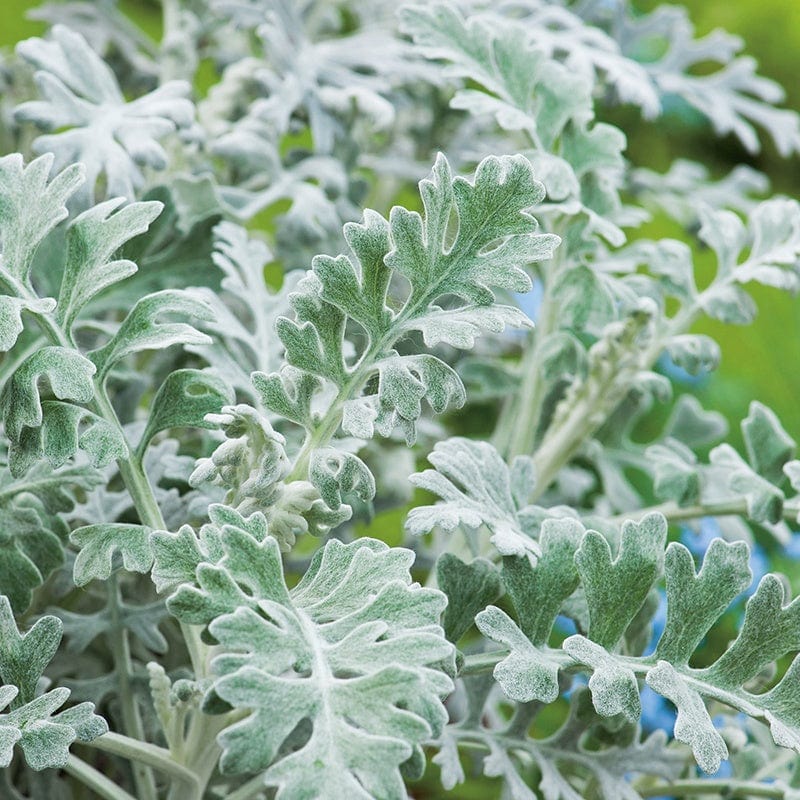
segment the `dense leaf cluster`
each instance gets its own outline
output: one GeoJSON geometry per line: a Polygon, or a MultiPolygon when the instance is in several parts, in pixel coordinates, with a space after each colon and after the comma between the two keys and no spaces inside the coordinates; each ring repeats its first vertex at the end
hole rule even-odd
{"type": "Polygon", "coordinates": [[[759,573],[750,548],[756,539],[786,548],[800,519],[800,467],[794,440],[773,411],[755,400],[741,426],[742,449],[728,443],[726,419],[681,390],[679,377],[712,373],[722,356],[718,343],[695,329],[700,318],[747,326],[758,312],[751,284],[794,293],[800,288],[800,204],[786,197],[766,198],[765,178],[744,166],[717,180],[702,165],[679,160],[664,175],[625,160],[626,137],[600,106],[629,106],[669,127],[689,108],[753,153],[765,132],[784,157],[800,151],[800,118],[727,33],[696,37],[683,9],[665,6],[643,15],[626,2],[521,0],[410,3],[265,0],[162,0],[162,40],[155,42],[114,2],[48,2],[33,13],[48,29],[0,58],[0,258],[0,793],[11,798],[179,800],[433,797],[471,781],[481,796],[515,800],[637,800],[651,796],[798,797],[800,792],[800,607],[783,575],[759,573]],[[671,217],[682,238],[650,240],[639,229],[652,216],[671,217]],[[716,267],[707,275],[694,261],[703,248],[716,267]],[[720,535],[698,546],[696,533],[711,524],[720,535]]]}

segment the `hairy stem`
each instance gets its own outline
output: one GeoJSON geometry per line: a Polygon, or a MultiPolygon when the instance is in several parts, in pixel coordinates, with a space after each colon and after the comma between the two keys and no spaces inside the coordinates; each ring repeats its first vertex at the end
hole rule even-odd
{"type": "Polygon", "coordinates": [[[464,662],[458,676],[460,677],[487,673],[492,671],[496,665],[508,655],[508,651],[493,651],[483,653],[473,654],[465,656],[464,662]]]}

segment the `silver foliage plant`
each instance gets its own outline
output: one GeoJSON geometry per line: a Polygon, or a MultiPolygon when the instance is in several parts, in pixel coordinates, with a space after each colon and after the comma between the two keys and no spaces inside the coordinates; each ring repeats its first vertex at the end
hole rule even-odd
{"type": "Polygon", "coordinates": [[[742,451],[725,442],[726,420],[673,386],[675,371],[701,376],[717,368],[721,348],[692,327],[702,317],[745,326],[758,312],[749,286],[800,289],[800,205],[787,197],[767,198],[765,178],[744,165],[718,180],[701,164],[679,159],[664,175],[625,160],[625,133],[597,116],[620,104],[672,126],[675,106],[704,114],[708,129],[755,153],[765,135],[784,157],[800,151],[800,120],[731,35],[718,31],[698,39],[684,10],[670,5],[642,15],[623,0],[388,3],[311,0],[163,0],[163,38],[154,42],[113,0],[48,2],[32,13],[51,27],[0,60],[0,250],[0,796],[124,800],[288,800],[462,796],[528,800],[635,800],[648,797],[800,797],[800,606],[781,575],[767,574],[751,587],[753,532],[784,547],[800,517],[800,463],[793,438],[770,409],[755,400],[741,425],[742,451]],[[654,214],[671,216],[684,238],[649,241],[636,229],[654,214]],[[699,556],[675,539],[711,518],[720,532],[699,556]],[[657,405],[668,409],[658,435],[644,443],[633,430],[657,405]],[[696,279],[695,247],[714,254],[713,278],[696,279]]]}

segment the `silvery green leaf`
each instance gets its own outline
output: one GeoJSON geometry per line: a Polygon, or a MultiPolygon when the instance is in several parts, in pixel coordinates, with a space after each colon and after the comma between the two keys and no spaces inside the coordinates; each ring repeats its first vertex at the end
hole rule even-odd
{"type": "MultiPolygon", "coordinates": [[[[682,544],[670,543],[666,553],[667,614],[665,627],[653,656],[620,655],[614,652],[641,600],[657,578],[665,543],[666,523],[659,513],[644,517],[638,530],[629,525],[623,529],[619,559],[612,565],[608,543],[598,533],[587,531],[575,558],[588,615],[588,638],[578,634],[564,641],[563,651],[592,672],[589,684],[596,710],[603,715],[625,714],[632,721],[638,713],[637,674],[678,707],[675,737],[690,744],[700,767],[713,773],[728,753],[706,710],[704,698],[717,700],[769,725],[776,744],[800,749],[800,697],[795,683],[798,666],[794,663],[771,691],[757,695],[750,691],[750,682],[768,666],[800,647],[800,599],[784,606],[787,588],[776,575],[766,575],[747,604],[744,622],[735,641],[709,666],[702,668],[688,666],[694,652],[731,602],[751,581],[747,544],[713,540],[698,571],[690,553],[682,544]]],[[[513,699],[531,699],[529,682],[542,671],[541,663],[549,664],[553,677],[564,663],[560,652],[541,644],[537,647],[502,611],[489,609],[493,615],[485,626],[478,624],[485,634],[512,649],[504,662],[510,671],[501,684],[513,699]]]]}
{"type": "Polygon", "coordinates": [[[0,711],[10,705],[10,709],[0,716],[0,767],[8,767],[12,759],[14,745],[18,743],[29,766],[35,770],[63,767],[67,762],[69,746],[76,740],[90,741],[108,730],[105,720],[93,714],[94,706],[90,703],[83,703],[55,714],[68,698],[71,692],[65,688],[58,688],[36,697],[38,682],[61,642],[62,628],[60,620],[53,616],[42,616],[24,635],[19,631],[7,598],[0,595],[0,677],[5,685],[0,688],[0,711]]]}
{"type": "Polygon", "coordinates": [[[540,556],[534,566],[527,557],[508,556],[503,559],[502,577],[505,588],[513,603],[520,628],[535,646],[541,646],[547,643],[555,621],[563,604],[578,586],[579,579],[575,564],[575,553],[585,533],[583,526],[576,520],[568,518],[558,519],[551,518],[543,520],[539,535],[540,556]]]}
{"type": "MultiPolygon", "coordinates": [[[[547,184],[553,211],[560,211],[571,216],[582,210],[589,219],[584,236],[596,233],[619,246],[626,238],[617,223],[622,221],[619,191],[623,169],[624,134],[611,126],[601,123],[588,127],[593,119],[592,87],[595,69],[586,61],[586,53],[596,54],[600,60],[626,65],[629,70],[641,72],[641,67],[622,57],[617,61],[604,46],[583,48],[575,31],[586,31],[595,45],[604,37],[600,31],[589,29],[565,9],[542,8],[539,20],[530,27],[513,13],[507,19],[491,12],[470,14],[466,17],[451,3],[436,3],[428,6],[410,5],[401,10],[401,25],[426,57],[448,62],[443,73],[473,84],[456,92],[450,106],[467,111],[477,118],[491,116],[504,131],[525,131],[534,149],[533,160],[547,184]],[[577,47],[579,64],[557,61],[553,48],[572,57],[577,47]],[[561,13],[566,18],[558,23],[553,18],[561,13]],[[560,29],[565,23],[570,32],[560,29]]],[[[611,40],[606,40],[612,51],[617,49],[611,40]]],[[[646,79],[639,87],[648,90],[646,79]]]]}
{"type": "Polygon", "coordinates": [[[748,417],[742,421],[741,426],[749,462],[757,473],[771,481],[777,482],[782,478],[784,465],[794,457],[796,446],[795,442],[784,429],[773,411],[757,401],[753,401],[750,406],[748,417]]]}
{"type": "Polygon", "coordinates": [[[560,131],[558,123],[564,124],[578,105],[588,112],[591,106],[590,89],[583,79],[573,80],[574,93],[557,110],[548,88],[560,74],[560,65],[550,60],[544,50],[532,47],[524,26],[512,24],[493,15],[463,17],[455,7],[442,2],[429,6],[407,6],[401,14],[403,29],[413,36],[415,43],[428,58],[448,61],[447,74],[476,81],[492,94],[464,90],[456,96],[458,107],[495,115],[500,125],[515,130],[527,128],[537,130],[545,143],[550,145],[560,131]],[[533,106],[531,89],[539,83],[544,91],[537,99],[540,109],[533,106]],[[556,111],[551,116],[546,111],[556,111]]]}
{"type": "Polygon", "coordinates": [[[198,328],[212,336],[213,342],[199,346],[189,345],[187,349],[203,358],[217,374],[244,396],[255,399],[250,374],[255,371],[272,372],[280,367],[284,347],[273,330],[274,319],[290,312],[288,294],[294,290],[302,272],[296,271],[286,274],[280,292],[270,291],[264,279],[264,267],[272,258],[269,248],[259,239],[249,238],[245,229],[228,222],[221,222],[214,229],[214,244],[213,261],[222,273],[221,293],[210,288],[194,288],[189,290],[213,309],[214,320],[198,323],[198,328]]]}
{"type": "Polygon", "coordinates": [[[667,590],[667,622],[656,649],[656,657],[678,666],[685,666],[703,638],[737,595],[749,586],[752,576],[749,566],[749,552],[744,542],[727,543],[715,538],[709,547],[701,569],[695,576],[695,567],[689,550],[676,543],[670,544],[666,551],[665,566],[667,590]]]}
{"type": "Polygon", "coordinates": [[[62,634],[61,622],[54,616],[42,616],[24,635],[19,631],[8,598],[2,594],[0,601],[0,677],[4,684],[9,684],[18,688],[18,693],[12,701],[12,707],[17,708],[34,699],[39,680],[58,649],[62,634]]]}
{"type": "Polygon", "coordinates": [[[718,771],[722,761],[728,758],[729,752],[723,738],[714,726],[700,694],[666,661],[661,661],[647,674],[647,682],[650,687],[675,705],[677,711],[674,733],[676,739],[689,745],[699,766],[709,775],[718,771]]]}
{"type": "Polygon", "coordinates": [[[432,306],[429,315],[414,320],[411,327],[421,332],[426,346],[433,347],[443,342],[457,348],[466,349],[474,347],[476,338],[484,332],[501,333],[508,327],[524,329],[533,327],[533,324],[523,312],[512,306],[493,305],[495,306],[479,307],[463,310],[452,310],[442,309],[437,306],[432,306]]]}
{"type": "Polygon", "coordinates": [[[698,204],[748,213],[757,202],[756,197],[764,194],[769,189],[769,181],[766,175],[742,164],[735,166],[728,175],[719,180],[711,180],[708,168],[702,164],[685,159],[676,159],[664,174],[641,168],[632,170],[630,180],[633,190],[646,206],[661,208],[686,227],[696,222],[698,204]]]}
{"type": "Polygon", "coordinates": [[[303,579],[291,591],[285,586],[278,544],[271,536],[259,541],[240,529],[229,527],[221,529],[222,559],[216,567],[202,565],[197,568],[197,586],[181,585],[168,603],[173,613],[187,621],[206,625],[220,647],[212,665],[214,694],[231,705],[250,712],[244,719],[229,726],[218,738],[223,749],[221,770],[232,773],[265,771],[265,784],[278,787],[279,797],[294,798],[309,790],[366,797],[383,794],[400,797],[404,790],[398,767],[412,755],[414,746],[440,731],[447,718],[440,699],[453,685],[437,665],[453,657],[453,647],[444,639],[438,620],[446,602],[442,593],[412,584],[409,569],[414,555],[367,538],[345,545],[333,539],[315,556],[303,579]],[[304,719],[311,734],[304,744],[286,754],[280,746],[304,719]],[[303,667],[290,678],[285,670],[293,663],[303,667]]]}
{"type": "Polygon", "coordinates": [[[621,53],[619,43],[597,27],[588,25],[570,10],[557,6],[529,4],[524,19],[532,39],[552,57],[559,56],[573,69],[585,76],[586,81],[605,85],[616,101],[638,105],[646,117],[652,118],[658,115],[661,109],[661,103],[656,89],[647,73],[646,67],[621,53]]]}
{"type": "MultiPolygon", "coordinates": [[[[684,7],[662,6],[647,14],[634,13],[630,8],[622,8],[619,14],[612,15],[611,36],[619,42],[622,52],[630,57],[641,59],[644,53],[660,53],[655,59],[648,55],[643,65],[661,94],[676,95],[705,115],[718,135],[733,134],[751,152],[759,152],[760,146],[754,123],[767,130],[781,155],[788,156],[800,146],[800,124],[795,112],[773,107],[783,99],[783,90],[775,82],[756,74],[756,61],[748,56],[736,56],[743,46],[740,39],[721,30],[715,30],[700,38],[695,39],[695,29],[684,7]],[[693,68],[699,64],[717,64],[718,69],[705,70],[699,75],[693,68]]],[[[606,10],[601,10],[599,18],[608,21],[606,10]]]]}
{"type": "Polygon", "coordinates": [[[0,263],[0,271],[8,274],[25,287],[30,287],[29,276],[34,257],[40,244],[47,236],[68,214],[66,203],[84,181],[84,170],[80,165],[70,164],[50,181],[49,177],[53,166],[54,156],[48,153],[32,161],[25,167],[21,154],[11,154],[0,159],[0,240],[2,244],[2,259],[0,263]]]}
{"type": "Polygon", "coordinates": [[[33,591],[43,584],[53,571],[63,564],[64,559],[62,539],[67,533],[32,504],[21,503],[11,508],[0,511],[0,520],[4,528],[0,550],[0,581],[15,612],[22,613],[30,606],[33,596],[33,591]]]}
{"type": "Polygon", "coordinates": [[[522,702],[536,700],[547,703],[553,702],[559,695],[558,677],[559,669],[565,661],[558,659],[558,653],[535,647],[509,616],[502,610],[494,606],[490,606],[478,614],[475,619],[477,627],[485,636],[509,649],[509,654],[495,666],[493,673],[495,678],[509,698],[522,702]]]}
{"type": "Polygon", "coordinates": [[[700,446],[713,443],[725,436],[728,431],[728,423],[724,416],[718,412],[703,409],[699,401],[694,396],[687,394],[682,394],[677,399],[664,430],[664,435],[691,446],[700,446]]]}
{"type": "MultiPolygon", "coordinates": [[[[160,600],[151,603],[132,605],[120,599],[115,609],[106,608],[87,614],[77,613],[59,609],[58,613],[63,625],[66,653],[71,654],[79,654],[84,652],[97,637],[113,635],[123,627],[143,645],[155,653],[166,653],[169,647],[168,641],[158,627],[169,617],[164,601],[160,600]]],[[[116,681],[116,675],[111,672],[111,677],[116,681]]],[[[71,681],[70,685],[74,687],[77,681],[71,681]]],[[[113,692],[114,688],[113,684],[108,691],[113,692]]]]}
{"type": "Polygon", "coordinates": [[[38,382],[41,377],[47,377],[52,393],[59,399],[88,404],[94,397],[94,386],[92,378],[95,372],[95,365],[76,351],[54,346],[48,346],[42,348],[25,359],[5,385],[0,396],[6,433],[13,443],[19,442],[26,428],[38,428],[42,423],[42,406],[38,382]]]}
{"type": "Polygon", "coordinates": [[[114,257],[127,241],[147,230],[150,224],[162,210],[163,206],[156,202],[133,203],[121,208],[123,198],[117,198],[96,205],[79,215],[69,226],[66,244],[66,259],[56,314],[59,324],[67,330],[71,329],[77,316],[92,298],[111,285],[128,277],[136,271],[136,265],[129,260],[114,257]]]}
{"type": "Polygon", "coordinates": [[[568,714],[563,723],[547,736],[534,738],[524,729],[532,720],[538,728],[540,704],[517,705],[510,721],[497,713],[498,702],[494,693],[473,698],[477,692],[470,694],[468,717],[457,724],[448,726],[438,744],[444,749],[433,759],[442,766],[442,783],[448,791],[464,780],[464,771],[458,758],[457,744],[481,744],[490,752],[483,762],[483,774],[502,779],[509,800],[535,800],[541,796],[551,800],[584,800],[587,775],[598,800],[640,800],[640,794],[631,784],[632,775],[639,774],[675,780],[686,767],[682,754],[669,746],[664,731],[658,730],[645,737],[637,725],[616,720],[608,725],[594,711],[587,688],[575,687],[571,695],[568,714]],[[535,774],[529,770],[535,764],[535,774]]]}
{"type": "Polygon", "coordinates": [[[436,562],[436,574],[438,587],[449,598],[442,622],[446,638],[455,644],[472,625],[476,614],[481,611],[489,604],[497,600],[502,591],[502,583],[499,572],[491,562],[481,558],[465,563],[451,553],[443,553],[436,562]]]}
{"type": "Polygon", "coordinates": [[[153,554],[150,542],[151,529],[141,525],[113,523],[100,523],[81,527],[71,531],[70,541],[80,549],[74,564],[73,575],[76,586],[83,586],[92,580],[109,578],[112,572],[113,557],[116,552],[121,555],[124,568],[130,572],[147,573],[153,562],[153,554]]]}
{"type": "Polygon", "coordinates": [[[701,484],[699,470],[696,457],[689,447],[675,439],[665,438],[662,443],[647,447],[646,456],[653,474],[653,487],[656,497],[663,500],[671,500],[682,506],[691,505],[699,501],[701,484]]]}
{"type": "MultiPolygon", "coordinates": [[[[540,551],[539,545],[528,533],[520,513],[525,509],[526,497],[513,491],[510,471],[495,449],[486,443],[455,437],[443,442],[437,443],[428,458],[435,468],[412,476],[410,480],[414,485],[436,494],[444,501],[431,506],[419,506],[410,510],[406,523],[406,530],[415,535],[427,533],[435,527],[450,531],[461,525],[476,529],[485,524],[492,532],[491,540],[500,554],[531,557],[535,560],[540,551]]],[[[532,483],[526,488],[530,491],[534,488],[532,483]]]]}
{"type": "Polygon", "coordinates": [[[96,53],[105,54],[113,53],[120,56],[134,71],[137,77],[155,78],[158,74],[154,44],[137,26],[131,24],[125,15],[112,3],[95,3],[88,0],[69,0],[64,3],[46,3],[31,9],[28,13],[30,18],[47,23],[51,27],[58,24],[67,25],[81,32],[96,53]]]}
{"type": "Polygon", "coordinates": [[[378,371],[378,404],[375,428],[384,435],[388,437],[397,425],[403,430],[407,445],[411,446],[416,438],[415,422],[422,413],[421,402],[424,398],[434,412],[441,413],[450,408],[461,408],[466,401],[465,390],[456,372],[442,360],[429,354],[405,356],[392,355],[379,361],[376,366],[378,371]]]}
{"type": "Polygon", "coordinates": [[[556,236],[536,233],[537,224],[527,209],[541,201],[545,191],[533,176],[530,164],[523,156],[483,159],[472,182],[452,175],[446,158],[438,156],[431,177],[419,183],[425,217],[396,205],[388,222],[375,212],[366,210],[362,224],[348,223],[343,231],[355,258],[318,256],[290,299],[296,319],[280,318],[276,327],[294,372],[267,376],[257,372],[253,379],[267,408],[308,426],[308,411],[295,408],[297,398],[304,398],[303,407],[310,405],[308,378],[302,393],[297,372],[328,381],[343,391],[342,408],[348,408],[348,425],[366,433],[375,427],[386,436],[399,424],[409,444],[414,441],[416,420],[421,411],[421,400],[424,396],[435,411],[464,404],[464,389],[454,370],[430,354],[397,354],[391,347],[410,330],[430,331],[442,297],[451,298],[446,315],[470,321],[466,331],[462,322],[456,338],[467,343],[479,323],[496,330],[500,312],[495,304],[495,290],[527,291],[532,283],[521,266],[550,257],[559,240],[556,236]],[[368,338],[354,360],[346,356],[342,341],[349,318],[364,329],[368,338]],[[362,388],[377,371],[379,377],[376,394],[353,396],[351,386],[362,388]],[[393,272],[409,281],[410,291],[395,299],[391,280],[393,272]],[[458,218],[458,231],[452,237],[449,230],[452,217],[458,218]],[[358,410],[344,403],[361,400],[358,410]],[[296,385],[280,387],[287,377],[296,385]]]}
{"type": "Polygon", "coordinates": [[[68,531],[59,513],[72,510],[76,502],[76,496],[91,492],[102,480],[101,474],[87,465],[71,466],[54,471],[45,461],[40,462],[23,476],[16,479],[5,469],[0,474],[0,583],[14,611],[22,614],[31,604],[33,590],[40,586],[64,561],[64,545],[68,531]]]}
{"type": "Polygon", "coordinates": [[[705,335],[699,334],[683,334],[671,338],[667,345],[667,352],[674,363],[692,375],[714,371],[719,365],[721,354],[720,348],[716,341],[705,335]]]}
{"type": "Polygon", "coordinates": [[[111,340],[106,344],[92,352],[90,356],[97,368],[99,380],[105,378],[112,366],[125,357],[143,350],[165,348],[175,344],[202,344],[210,342],[210,338],[189,323],[168,321],[172,315],[190,319],[208,320],[213,318],[213,312],[205,303],[180,290],[163,290],[140,299],[130,311],[111,340]]]}
{"type": "Polygon", "coordinates": [[[206,371],[190,369],[180,369],[170,373],[158,389],[152,403],[150,415],[136,450],[140,460],[153,437],[158,433],[171,428],[188,427],[210,428],[215,426],[206,419],[207,415],[220,413],[223,407],[229,405],[234,399],[230,386],[220,378],[206,371]]]}
{"type": "Polygon", "coordinates": [[[756,308],[752,299],[742,290],[741,285],[754,282],[795,292],[800,288],[798,269],[800,262],[800,209],[795,201],[776,198],[757,205],[749,215],[747,227],[732,211],[718,210],[700,206],[699,213],[702,226],[698,235],[716,253],[718,265],[717,278],[700,296],[700,304],[708,314],[723,321],[746,325],[755,317],[756,308]],[[742,251],[749,246],[745,260],[740,261],[742,251]]]}
{"type": "Polygon", "coordinates": [[[613,559],[608,541],[596,531],[588,531],[575,554],[575,562],[586,598],[589,615],[588,638],[606,648],[613,646],[621,637],[643,603],[654,581],[659,577],[663,564],[667,527],[664,516],[652,512],[637,523],[626,521],[623,526],[618,553],[613,559]]]}
{"type": "Polygon", "coordinates": [[[103,467],[117,459],[129,457],[127,442],[118,427],[83,407],[59,401],[45,400],[40,403],[42,420],[38,427],[25,426],[18,440],[9,444],[9,468],[14,476],[22,475],[44,457],[54,469],[64,465],[80,449],[89,456],[92,466],[103,467]]]}
{"type": "Polygon", "coordinates": [[[245,517],[234,509],[220,504],[212,504],[208,509],[209,522],[202,526],[197,534],[186,524],[176,533],[157,531],[152,534],[151,539],[154,555],[153,580],[159,592],[176,589],[182,583],[194,583],[196,570],[202,564],[215,564],[223,557],[222,534],[223,528],[233,527],[245,532],[251,538],[261,543],[267,535],[267,521],[263,514],[257,513],[245,517]]]}
{"type": "Polygon", "coordinates": [[[89,46],[84,38],[63,25],[57,25],[51,31],[52,39],[30,38],[17,46],[17,53],[37,69],[35,78],[43,99],[22,104],[14,112],[18,120],[31,121],[44,130],[68,129],[37,137],[33,147],[39,152],[54,152],[58,170],[74,162],[82,162],[86,168],[87,178],[82,199],[84,205],[91,205],[98,178],[104,174],[107,196],[131,199],[143,182],[140,166],[164,170],[168,157],[158,141],[177,129],[188,127],[193,121],[193,104],[187,98],[191,87],[182,81],[170,81],[150,93],[127,103],[113,73],[89,46]]]}
{"type": "MultiPolygon", "coordinates": [[[[319,489],[309,481],[299,480],[284,482],[290,470],[290,463],[284,448],[285,438],[273,429],[267,418],[249,405],[224,406],[219,415],[208,415],[207,421],[222,428],[226,438],[209,457],[199,459],[189,481],[191,485],[198,486],[208,482],[227,489],[225,502],[242,514],[263,513],[269,521],[271,533],[286,551],[291,548],[297,535],[309,532],[319,536],[351,517],[351,506],[339,505],[332,509],[322,500],[319,489]]],[[[360,490],[369,489],[369,479],[352,462],[348,467],[345,485],[360,486],[360,490]],[[357,484],[348,483],[352,477],[357,484]]],[[[330,482],[334,475],[326,474],[321,465],[315,465],[321,468],[320,479],[329,493],[334,488],[330,482]]]]}
{"type": "Polygon", "coordinates": [[[13,348],[24,327],[21,315],[21,311],[28,311],[38,315],[51,313],[56,308],[56,303],[52,298],[38,299],[26,299],[10,296],[0,296],[0,352],[7,352],[13,348]]]}
{"type": "Polygon", "coordinates": [[[92,303],[93,310],[127,311],[143,296],[165,289],[185,289],[189,286],[203,286],[219,292],[221,276],[210,259],[213,248],[213,229],[220,220],[221,210],[218,203],[214,205],[209,195],[214,193],[208,177],[195,179],[174,176],[168,186],[157,186],[144,194],[143,200],[147,202],[161,202],[164,207],[161,213],[150,225],[146,233],[134,238],[125,246],[124,255],[137,264],[138,271],[126,280],[112,286],[92,303]]]}
{"type": "Polygon", "coordinates": [[[709,455],[710,463],[723,471],[728,488],[734,493],[746,499],[748,516],[754,521],[775,523],[781,519],[783,509],[784,495],[781,489],[756,473],[740,455],[729,444],[721,444],[714,448],[709,455]]]}
{"type": "Polygon", "coordinates": [[[560,326],[599,335],[606,324],[617,317],[615,309],[617,300],[606,283],[598,272],[584,265],[579,265],[569,269],[563,270],[552,286],[553,298],[564,311],[559,316],[560,326]]]}
{"type": "Polygon", "coordinates": [[[374,498],[376,489],[374,477],[364,462],[355,455],[328,447],[314,450],[309,467],[309,480],[317,489],[322,499],[331,510],[338,510],[347,496],[355,495],[363,502],[368,502],[374,498]]]}
{"type": "MultiPolygon", "coordinates": [[[[0,767],[8,767],[13,757],[13,744],[19,744],[27,763],[33,770],[54,769],[62,768],[68,763],[70,745],[76,740],[88,742],[107,732],[108,727],[104,719],[94,714],[94,704],[86,702],[56,713],[69,697],[70,689],[58,688],[37,697],[29,702],[5,714],[0,714],[0,767]]],[[[6,706],[16,694],[16,687],[3,685],[0,689],[0,706],[6,706]]]]}
{"type": "Polygon", "coordinates": [[[641,708],[638,684],[634,672],[599,645],[581,635],[573,635],[564,641],[562,647],[576,662],[589,666],[592,672],[588,685],[591,692],[594,707],[601,716],[609,717],[620,714],[628,721],[635,722],[639,719],[641,708]]]}

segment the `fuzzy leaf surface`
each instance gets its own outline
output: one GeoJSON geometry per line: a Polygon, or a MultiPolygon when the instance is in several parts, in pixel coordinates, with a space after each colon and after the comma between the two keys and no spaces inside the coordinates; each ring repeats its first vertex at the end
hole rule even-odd
{"type": "Polygon", "coordinates": [[[81,35],[62,25],[55,25],[48,40],[33,38],[20,43],[17,48],[18,54],[37,69],[35,79],[43,99],[22,104],[15,111],[16,119],[33,122],[40,129],[57,132],[39,136],[33,143],[37,152],[54,152],[58,170],[77,161],[85,164],[87,177],[84,202],[91,204],[98,176],[105,175],[107,197],[122,197],[133,200],[135,190],[145,182],[140,167],[165,169],[168,158],[158,141],[177,129],[189,126],[193,119],[193,105],[188,98],[191,86],[181,81],[168,81],[152,92],[130,102],[126,101],[112,71],[92,49],[81,35]]]}
{"type": "Polygon", "coordinates": [[[453,657],[453,647],[445,640],[438,620],[446,602],[442,593],[413,584],[408,570],[414,557],[408,550],[392,549],[373,539],[361,539],[348,545],[332,539],[315,556],[303,579],[291,591],[285,586],[278,543],[269,535],[259,540],[240,528],[225,526],[220,530],[218,563],[198,565],[194,585],[182,584],[168,602],[171,612],[186,622],[206,625],[220,648],[212,663],[214,696],[251,713],[219,735],[223,753],[220,768],[228,773],[265,771],[265,784],[277,787],[277,797],[284,799],[329,793],[365,798],[406,796],[399,768],[423,741],[440,731],[447,718],[440,699],[452,689],[451,679],[439,669],[453,657]],[[305,719],[311,735],[302,747],[281,756],[281,745],[305,719]]]}

